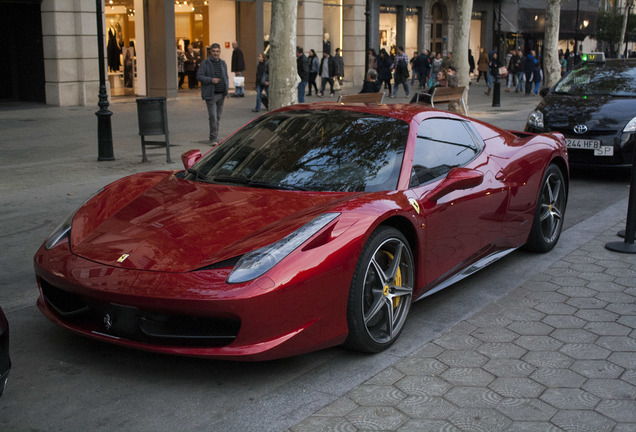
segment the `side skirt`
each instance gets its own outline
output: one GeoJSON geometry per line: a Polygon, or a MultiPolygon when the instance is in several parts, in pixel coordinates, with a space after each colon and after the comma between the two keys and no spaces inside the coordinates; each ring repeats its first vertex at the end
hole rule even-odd
{"type": "Polygon", "coordinates": [[[460,272],[455,274],[424,293],[413,301],[418,301],[426,297],[438,292],[447,287],[467,277],[509,254],[518,248],[511,248],[492,253],[469,266],[460,272]]]}

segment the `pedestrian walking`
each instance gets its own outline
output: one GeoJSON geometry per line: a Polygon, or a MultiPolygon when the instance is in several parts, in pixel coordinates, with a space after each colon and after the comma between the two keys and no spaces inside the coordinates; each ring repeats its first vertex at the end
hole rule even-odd
{"type": "Polygon", "coordinates": [[[213,43],[209,49],[207,58],[202,62],[197,74],[198,81],[201,82],[201,98],[205,100],[208,112],[209,130],[209,140],[212,145],[218,144],[218,133],[220,121],[222,115],[224,100],[228,93],[229,85],[227,66],[224,60],[220,59],[220,55],[221,49],[219,43],[213,43]]]}
{"type": "Polygon", "coordinates": [[[177,47],[177,51],[178,79],[178,89],[182,89],[185,77],[185,54],[178,45],[177,47]]]}
{"type": "Polygon", "coordinates": [[[317,57],[317,55],[314,49],[310,49],[310,53],[308,57],[309,69],[309,75],[308,79],[309,89],[308,96],[312,96],[312,88],[315,89],[315,95],[318,96],[319,92],[316,82],[316,78],[317,78],[320,65],[320,61],[317,57]]]}
{"type": "Polygon", "coordinates": [[[534,84],[534,93],[533,91],[534,96],[537,96],[539,91],[540,86],[542,81],[542,72],[539,61],[535,58],[534,61],[534,66],[532,72],[532,81],[534,84]]]}
{"type": "Polygon", "coordinates": [[[499,69],[502,65],[498,58],[497,52],[495,50],[491,55],[491,59],[489,63],[489,68],[487,77],[488,81],[488,88],[485,94],[490,95],[494,80],[499,78],[499,69]]]}
{"type": "Polygon", "coordinates": [[[188,77],[188,85],[189,89],[195,89],[198,87],[197,78],[197,72],[199,60],[195,52],[192,44],[189,44],[185,53],[185,71],[188,77]]]}
{"type": "Polygon", "coordinates": [[[324,97],[324,93],[327,82],[330,86],[330,97],[333,97],[334,93],[334,78],[336,75],[336,66],[334,61],[327,51],[323,52],[323,57],[320,63],[319,70],[321,78],[321,82],[320,97],[324,97]]]}
{"type": "Polygon", "coordinates": [[[479,56],[477,65],[478,73],[476,83],[479,83],[480,78],[483,76],[485,81],[488,81],[488,77],[487,74],[490,61],[487,54],[483,48],[480,51],[480,56],[479,56]]]}
{"type": "Polygon", "coordinates": [[[533,82],[532,79],[533,72],[535,67],[536,53],[534,50],[531,50],[525,58],[524,71],[525,76],[526,80],[525,90],[525,94],[529,96],[531,94],[533,82]]]}
{"type": "Polygon", "coordinates": [[[396,97],[399,85],[402,84],[404,88],[405,94],[408,97],[410,94],[408,82],[409,75],[408,68],[409,60],[408,56],[404,52],[404,48],[401,46],[397,48],[397,53],[391,68],[394,72],[394,82],[395,84],[392,96],[394,98],[396,97]]]}
{"type": "Polygon", "coordinates": [[[371,69],[375,69],[377,72],[377,55],[375,49],[371,48],[368,51],[368,60],[369,68],[371,69]]]}
{"type": "Polygon", "coordinates": [[[256,71],[256,91],[257,95],[255,108],[251,110],[254,112],[259,112],[261,108],[261,102],[268,109],[269,83],[269,66],[266,55],[264,53],[260,53],[257,57],[258,61],[256,71]],[[265,92],[264,98],[261,93],[265,92]]]}
{"type": "Polygon", "coordinates": [[[307,58],[304,53],[303,47],[297,46],[296,50],[297,60],[297,72],[300,78],[300,82],[297,87],[298,99],[299,103],[305,103],[305,92],[309,77],[309,66],[307,58]]]}
{"type": "Polygon", "coordinates": [[[419,82],[419,89],[425,89],[427,85],[431,67],[431,63],[428,50],[423,50],[417,58],[414,63],[415,70],[413,74],[417,74],[417,78],[419,82]]]}
{"type": "Polygon", "coordinates": [[[469,75],[472,76],[475,70],[475,60],[472,54],[472,52],[470,48],[468,51],[469,75]]]}
{"type": "MultiPolygon", "coordinates": [[[[236,77],[242,77],[244,72],[246,68],[243,54],[239,46],[237,40],[232,43],[233,50],[231,62],[231,72],[233,72],[236,77]]],[[[243,85],[239,86],[235,85],[235,92],[233,97],[244,97],[244,80],[243,85]]]]}
{"type": "Polygon", "coordinates": [[[377,65],[378,79],[380,84],[384,84],[384,88],[388,90],[389,95],[393,94],[392,93],[392,89],[391,80],[392,76],[391,71],[391,66],[392,62],[386,49],[382,48],[378,57],[377,58],[377,65]]]}
{"type": "Polygon", "coordinates": [[[338,86],[339,88],[342,84],[344,76],[344,63],[343,59],[341,55],[341,50],[340,48],[336,48],[335,53],[334,60],[336,67],[336,77],[338,81],[338,86]]]}

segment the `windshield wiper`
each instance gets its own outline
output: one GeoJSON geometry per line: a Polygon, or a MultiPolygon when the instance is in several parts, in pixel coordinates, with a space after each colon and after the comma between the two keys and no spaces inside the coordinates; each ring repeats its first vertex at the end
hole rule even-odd
{"type": "Polygon", "coordinates": [[[200,179],[204,181],[209,181],[209,179],[198,171],[192,168],[187,168],[187,172],[194,175],[195,177],[195,181],[199,180],[200,179]]]}
{"type": "Polygon", "coordinates": [[[224,175],[220,176],[217,176],[212,179],[216,182],[227,183],[232,183],[255,187],[283,190],[296,190],[303,191],[308,190],[301,187],[293,185],[283,184],[276,184],[260,181],[253,180],[243,177],[231,176],[224,175]]]}

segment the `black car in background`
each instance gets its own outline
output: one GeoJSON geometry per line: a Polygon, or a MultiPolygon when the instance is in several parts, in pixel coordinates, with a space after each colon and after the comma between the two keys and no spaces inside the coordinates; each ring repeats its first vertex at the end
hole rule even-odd
{"type": "Polygon", "coordinates": [[[0,396],[1,396],[6,385],[11,365],[9,354],[9,329],[8,322],[1,308],[0,309],[0,396]]]}
{"type": "Polygon", "coordinates": [[[594,53],[581,56],[583,61],[565,76],[552,88],[542,90],[543,99],[536,108],[528,117],[525,130],[532,133],[551,132],[561,132],[566,138],[570,165],[582,167],[628,167],[632,165],[634,150],[636,143],[636,59],[605,59],[602,53],[594,53]]]}

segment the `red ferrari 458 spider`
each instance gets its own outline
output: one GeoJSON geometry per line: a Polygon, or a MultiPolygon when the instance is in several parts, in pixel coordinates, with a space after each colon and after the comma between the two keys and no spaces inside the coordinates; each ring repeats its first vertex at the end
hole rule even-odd
{"type": "Polygon", "coordinates": [[[196,149],[183,154],[184,170],[137,173],[104,187],[56,228],[35,255],[35,274],[41,291],[37,306],[52,321],[82,335],[124,346],[165,353],[226,359],[264,360],[294,355],[341,344],[363,352],[380,352],[395,342],[404,327],[412,303],[467,276],[521,246],[543,253],[554,248],[561,232],[567,199],[569,173],[564,137],[557,133],[538,135],[506,131],[460,115],[415,105],[375,105],[322,103],[293,106],[274,111],[250,122],[203,156],[196,149]]]}

